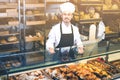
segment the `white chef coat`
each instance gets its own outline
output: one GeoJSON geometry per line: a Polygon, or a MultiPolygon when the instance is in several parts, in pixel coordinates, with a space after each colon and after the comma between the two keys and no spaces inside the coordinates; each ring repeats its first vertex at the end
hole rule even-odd
{"type": "MultiPolygon", "coordinates": [[[[46,48],[48,51],[49,48],[53,48],[57,47],[58,43],[59,44],[61,36],[60,27],[60,23],[59,23],[55,25],[54,25],[50,31],[48,35],[48,39],[46,43],[46,48]]],[[[83,45],[80,38],[80,34],[78,28],[79,27],[77,27],[73,25],[72,24],[73,29],[74,39],[74,45],[78,47],[83,47],[83,45]]],[[[67,26],[62,22],[61,24],[62,26],[62,33],[65,34],[72,33],[71,29],[71,25],[67,26]]]]}
{"type": "Polygon", "coordinates": [[[98,25],[98,32],[97,36],[98,38],[105,39],[105,23],[104,25],[103,21],[100,21],[98,25]]]}

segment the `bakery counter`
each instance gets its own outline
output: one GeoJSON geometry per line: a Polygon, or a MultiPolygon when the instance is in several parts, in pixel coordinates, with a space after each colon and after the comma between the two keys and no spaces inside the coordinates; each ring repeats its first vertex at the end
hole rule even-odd
{"type": "MultiPolygon", "coordinates": [[[[89,79],[96,80],[110,80],[117,77],[120,77],[120,71],[119,67],[116,67],[116,63],[110,61],[117,61],[120,57],[118,55],[120,54],[120,50],[116,50],[118,51],[114,51],[106,53],[96,55],[87,57],[84,57],[78,60],[78,59],[71,62],[61,63],[57,64],[57,62],[49,63],[51,62],[47,63],[47,62],[42,64],[29,66],[26,67],[16,68],[9,71],[10,75],[9,73],[8,77],[9,75],[8,79],[9,78],[8,80],[20,80],[21,78],[27,80],[49,80],[47,79],[52,80],[67,80],[71,79],[76,80],[91,80],[89,79]],[[109,55],[108,62],[105,61],[107,53],[109,55]],[[115,59],[112,59],[113,57],[114,54],[114,58],[115,59]],[[117,58],[115,58],[116,57],[117,55],[117,58]]],[[[2,78],[2,80],[7,80],[4,78],[2,78]]],[[[117,66],[119,66],[120,64],[117,64],[117,66]]],[[[120,62],[116,62],[119,63],[120,63],[120,62]]]]}

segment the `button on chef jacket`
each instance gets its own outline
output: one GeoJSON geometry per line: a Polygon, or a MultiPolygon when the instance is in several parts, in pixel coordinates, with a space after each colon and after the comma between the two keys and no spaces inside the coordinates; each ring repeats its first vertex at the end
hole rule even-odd
{"type": "MultiPolygon", "coordinates": [[[[48,50],[50,48],[56,48],[58,45],[60,41],[61,37],[60,24],[61,24],[62,30],[62,34],[71,34],[72,32],[71,28],[71,24],[68,26],[66,26],[63,22],[61,23],[59,23],[54,26],[53,26],[48,35],[48,40],[46,42],[46,49],[48,50]]],[[[74,41],[74,45],[76,45],[78,47],[83,47],[83,45],[80,38],[80,34],[78,28],[79,27],[77,27],[73,25],[72,24],[73,29],[74,41]]],[[[64,52],[64,49],[67,49],[71,47],[70,46],[66,47],[60,48],[63,49],[64,52]]]]}

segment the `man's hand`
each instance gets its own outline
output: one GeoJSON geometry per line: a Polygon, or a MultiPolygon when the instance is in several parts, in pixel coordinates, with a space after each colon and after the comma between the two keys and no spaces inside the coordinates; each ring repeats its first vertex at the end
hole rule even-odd
{"type": "Polygon", "coordinates": [[[84,51],[83,47],[79,47],[78,49],[78,53],[81,54],[85,53],[84,52],[84,51]]]}
{"type": "Polygon", "coordinates": [[[49,48],[49,52],[52,54],[56,53],[55,52],[54,48],[49,48]]]}

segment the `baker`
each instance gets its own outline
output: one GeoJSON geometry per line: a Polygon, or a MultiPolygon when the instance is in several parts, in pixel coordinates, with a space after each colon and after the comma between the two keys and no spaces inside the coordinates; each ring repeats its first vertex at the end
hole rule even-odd
{"type": "Polygon", "coordinates": [[[80,38],[80,35],[78,27],[73,25],[71,22],[72,17],[73,19],[73,14],[75,11],[75,5],[73,3],[69,2],[66,2],[60,5],[60,13],[61,21],[57,24],[53,26],[48,35],[48,40],[46,42],[46,49],[49,53],[49,54],[53,55],[52,59],[55,61],[58,60],[65,61],[69,61],[67,60],[73,59],[75,58],[74,53],[76,51],[78,52],[76,53],[83,54],[84,50],[83,49],[83,44],[80,38]]]}

